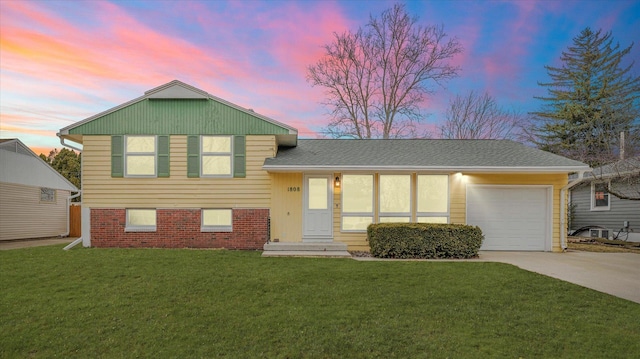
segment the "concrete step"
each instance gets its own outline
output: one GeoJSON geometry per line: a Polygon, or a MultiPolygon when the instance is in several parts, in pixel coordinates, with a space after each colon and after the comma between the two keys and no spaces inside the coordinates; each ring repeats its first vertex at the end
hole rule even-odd
{"type": "Polygon", "coordinates": [[[304,242],[300,243],[274,242],[264,244],[262,257],[289,256],[327,257],[351,257],[351,254],[347,250],[347,245],[343,243],[331,242],[304,242]]]}

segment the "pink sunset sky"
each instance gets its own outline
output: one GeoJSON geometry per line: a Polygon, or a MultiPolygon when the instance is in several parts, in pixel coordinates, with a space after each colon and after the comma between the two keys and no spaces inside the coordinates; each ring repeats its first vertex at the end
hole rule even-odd
{"type": "MultiPolygon", "coordinates": [[[[329,119],[323,106],[323,89],[311,87],[306,80],[306,69],[323,55],[322,45],[331,42],[333,33],[356,29],[366,23],[370,14],[377,15],[395,4],[390,1],[46,1],[0,0],[0,138],[19,138],[37,153],[46,153],[61,146],[56,135],[59,129],[142,95],[147,90],[177,79],[234,103],[298,128],[301,137],[317,137],[329,119]]],[[[532,97],[546,94],[537,83],[549,81],[544,65],[559,66],[561,53],[586,26],[611,32],[623,48],[640,39],[640,1],[526,1],[406,1],[407,11],[418,17],[421,24],[442,25],[449,36],[458,38],[465,51],[451,61],[462,68],[460,76],[441,87],[433,85],[436,92],[425,105],[424,127],[435,131],[450,97],[472,90],[489,92],[502,105],[525,113],[539,108],[540,102],[532,97]]],[[[640,44],[636,43],[626,60],[636,62],[633,73],[640,73],[640,44]]]]}

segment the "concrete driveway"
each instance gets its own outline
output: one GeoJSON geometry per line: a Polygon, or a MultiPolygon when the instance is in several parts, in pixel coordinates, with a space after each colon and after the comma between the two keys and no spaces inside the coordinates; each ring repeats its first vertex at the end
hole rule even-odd
{"type": "Polygon", "coordinates": [[[516,252],[482,251],[479,254],[479,261],[487,261],[508,263],[523,269],[542,274],[632,301],[640,304],[640,255],[633,253],[602,253],[571,251],[563,253],[533,252],[516,252]]]}

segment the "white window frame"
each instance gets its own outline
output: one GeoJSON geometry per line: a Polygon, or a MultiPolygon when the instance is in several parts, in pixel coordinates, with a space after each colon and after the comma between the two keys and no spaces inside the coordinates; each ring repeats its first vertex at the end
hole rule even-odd
{"type": "Polygon", "coordinates": [[[200,177],[219,178],[232,178],[234,174],[234,136],[230,135],[200,135],[200,177]],[[203,171],[204,170],[203,159],[206,157],[229,157],[230,165],[230,174],[221,174],[217,175],[211,174],[204,174],[203,171]],[[229,152],[204,152],[203,149],[204,142],[204,138],[214,138],[212,137],[223,138],[229,138],[230,142],[230,147],[229,152]]]}
{"type": "Polygon", "coordinates": [[[340,195],[341,197],[341,211],[340,224],[341,232],[350,233],[366,233],[366,229],[362,230],[358,230],[344,229],[343,226],[344,221],[342,220],[346,217],[371,217],[372,220],[371,223],[376,223],[375,209],[376,205],[375,200],[376,191],[376,187],[375,174],[369,173],[349,173],[345,174],[342,174],[340,195]],[[351,175],[362,175],[371,176],[372,185],[372,189],[371,198],[372,208],[371,212],[344,212],[344,185],[345,181],[343,177],[351,175]]]}
{"type": "Polygon", "coordinates": [[[421,218],[436,217],[445,217],[448,221],[445,223],[450,223],[450,204],[451,198],[450,193],[451,189],[450,180],[450,176],[447,174],[440,174],[436,173],[432,174],[424,173],[418,173],[415,177],[415,185],[416,191],[415,195],[416,205],[415,209],[416,211],[416,215],[415,219],[417,223],[422,223],[417,219],[421,218]],[[446,176],[447,178],[447,212],[418,212],[419,202],[418,194],[419,192],[419,176],[431,176],[429,175],[446,176]]]}
{"type": "Polygon", "coordinates": [[[42,187],[40,189],[40,203],[45,203],[52,204],[56,203],[57,197],[57,190],[52,188],[42,187]],[[43,200],[43,194],[45,194],[45,198],[43,200]]]}
{"type": "Polygon", "coordinates": [[[157,229],[157,209],[153,208],[128,208],[125,212],[126,221],[125,232],[155,232],[157,229]],[[142,210],[149,211],[153,210],[155,212],[156,220],[156,225],[134,225],[129,222],[129,210],[142,210]]]}
{"type": "Polygon", "coordinates": [[[201,232],[233,232],[233,210],[230,208],[202,208],[201,211],[201,232]],[[204,220],[204,212],[208,210],[227,210],[231,212],[231,224],[222,226],[218,225],[205,225],[204,220]]]}
{"type": "Polygon", "coordinates": [[[124,177],[137,178],[153,178],[157,177],[158,169],[157,158],[158,160],[158,141],[157,136],[153,135],[124,135],[124,177]],[[149,175],[129,174],[128,171],[128,161],[130,157],[143,156],[148,156],[152,154],[154,157],[154,173],[149,175]],[[127,146],[128,148],[128,138],[132,138],[135,137],[154,137],[154,152],[129,152],[127,146]]]}
{"type": "Polygon", "coordinates": [[[590,194],[591,211],[609,211],[611,203],[611,196],[609,192],[605,192],[604,195],[607,199],[607,206],[596,206],[595,189],[596,185],[605,185],[608,189],[611,182],[592,181],[591,185],[590,194]]]}
{"type": "Polygon", "coordinates": [[[383,174],[378,174],[378,207],[379,205],[378,217],[376,223],[385,223],[381,221],[381,217],[390,218],[396,217],[401,218],[406,218],[410,219],[406,223],[412,223],[412,216],[414,201],[413,178],[412,174],[394,173],[385,173],[383,174]],[[382,201],[381,197],[382,195],[382,176],[405,176],[409,178],[409,212],[382,212],[382,207],[381,209],[382,201]]]}

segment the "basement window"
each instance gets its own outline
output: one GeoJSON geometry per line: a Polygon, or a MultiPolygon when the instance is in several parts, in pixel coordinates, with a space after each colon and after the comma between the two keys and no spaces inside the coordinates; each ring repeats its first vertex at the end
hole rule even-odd
{"type": "Polygon", "coordinates": [[[232,209],[202,209],[201,215],[202,219],[201,232],[233,232],[232,223],[232,209]]]}
{"type": "Polygon", "coordinates": [[[125,232],[156,232],[156,209],[126,209],[126,223],[125,232]]]}

